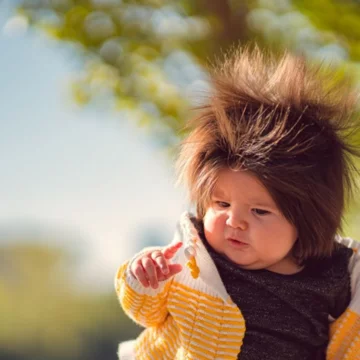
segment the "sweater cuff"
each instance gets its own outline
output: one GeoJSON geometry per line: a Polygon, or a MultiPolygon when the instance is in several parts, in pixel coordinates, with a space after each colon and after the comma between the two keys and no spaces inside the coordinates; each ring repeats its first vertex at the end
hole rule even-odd
{"type": "Polygon", "coordinates": [[[135,358],[135,353],[134,349],[135,345],[135,340],[128,340],[130,341],[126,341],[119,344],[118,349],[118,356],[119,360],[134,360],[135,358]]]}

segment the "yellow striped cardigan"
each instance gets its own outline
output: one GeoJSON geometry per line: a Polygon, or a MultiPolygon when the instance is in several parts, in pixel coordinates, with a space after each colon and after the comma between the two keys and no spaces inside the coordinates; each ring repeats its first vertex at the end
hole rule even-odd
{"type": "MultiPolygon", "coordinates": [[[[120,360],[130,360],[134,359],[145,360],[170,360],[211,359],[236,360],[242,345],[246,327],[245,321],[239,308],[233,303],[228,294],[213,261],[199,238],[188,214],[184,214],[180,222],[180,230],[176,236],[196,249],[196,262],[200,270],[199,277],[195,279],[191,274],[190,270],[185,266],[182,272],[165,282],[161,283],[157,289],[145,288],[130,274],[129,267],[130,261],[122,265],[118,271],[115,280],[115,286],[121,304],[125,312],[137,323],[146,328],[137,339],[120,344],[118,353],[120,360]]],[[[355,251],[360,248],[360,244],[350,239],[345,239],[338,237],[337,241],[355,249],[349,265],[349,270],[351,275],[352,299],[349,306],[342,316],[332,323],[330,327],[330,340],[327,353],[327,360],[360,360],[360,255],[355,251]]],[[[188,261],[181,249],[175,261],[183,265],[188,261]]]]}

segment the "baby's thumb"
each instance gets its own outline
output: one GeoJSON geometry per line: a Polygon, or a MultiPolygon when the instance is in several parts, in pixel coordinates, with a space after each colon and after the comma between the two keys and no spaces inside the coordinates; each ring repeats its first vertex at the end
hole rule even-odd
{"type": "Polygon", "coordinates": [[[182,271],[182,265],[178,264],[169,264],[169,277],[173,276],[182,271]]]}

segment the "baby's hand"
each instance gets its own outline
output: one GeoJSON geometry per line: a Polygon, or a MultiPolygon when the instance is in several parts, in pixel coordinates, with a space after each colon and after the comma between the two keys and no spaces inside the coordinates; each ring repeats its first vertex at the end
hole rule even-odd
{"type": "Polygon", "coordinates": [[[182,266],[179,264],[171,264],[167,261],[171,259],[182,245],[182,242],[176,242],[165,247],[160,250],[155,250],[141,255],[132,262],[130,269],[132,274],[143,286],[147,287],[151,286],[155,290],[158,286],[158,282],[166,280],[178,273],[182,270],[182,266]]]}

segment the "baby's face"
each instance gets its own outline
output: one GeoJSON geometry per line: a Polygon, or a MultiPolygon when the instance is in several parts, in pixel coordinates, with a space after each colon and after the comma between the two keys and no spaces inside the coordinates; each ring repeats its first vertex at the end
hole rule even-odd
{"type": "Polygon", "coordinates": [[[267,269],[278,273],[289,274],[297,272],[299,268],[292,259],[290,253],[297,237],[297,232],[295,228],[281,213],[267,190],[255,176],[246,171],[235,171],[228,169],[224,169],[220,173],[208,208],[204,218],[204,227],[206,239],[213,248],[241,267],[247,269],[267,269]]]}

